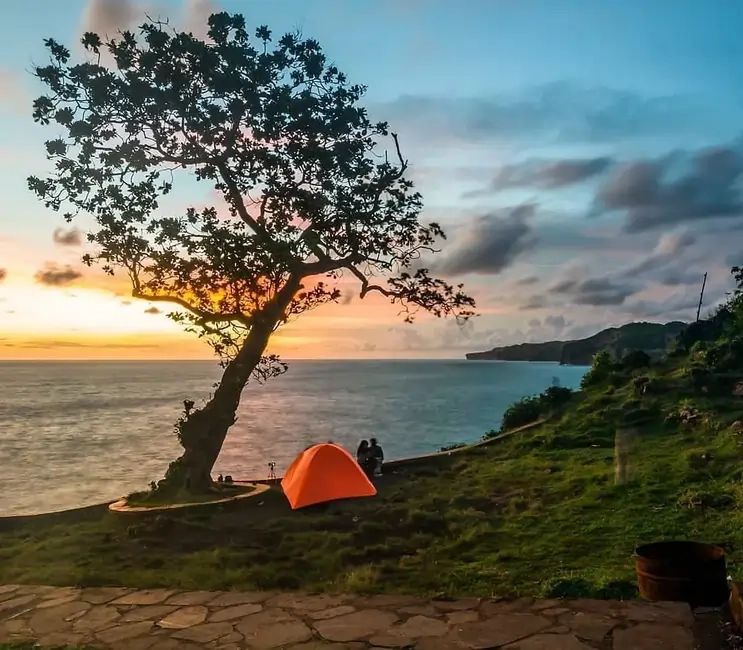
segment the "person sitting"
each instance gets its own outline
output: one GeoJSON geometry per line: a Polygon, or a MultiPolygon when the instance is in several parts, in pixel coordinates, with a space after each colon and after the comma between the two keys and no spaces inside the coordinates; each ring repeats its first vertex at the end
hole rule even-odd
{"type": "Polygon", "coordinates": [[[380,476],[382,473],[382,467],[384,460],[384,454],[382,449],[375,438],[370,438],[368,453],[372,460],[373,470],[373,475],[380,476]]]}
{"type": "Polygon", "coordinates": [[[356,456],[358,464],[370,479],[373,474],[373,468],[374,470],[373,460],[370,454],[369,442],[364,439],[360,443],[357,449],[356,456]]]}

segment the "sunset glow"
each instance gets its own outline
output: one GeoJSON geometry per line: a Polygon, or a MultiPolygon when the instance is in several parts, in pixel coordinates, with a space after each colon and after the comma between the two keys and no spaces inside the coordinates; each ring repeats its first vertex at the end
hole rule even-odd
{"type": "MultiPolygon", "coordinates": [[[[455,284],[462,282],[477,301],[479,317],[465,327],[424,316],[408,327],[398,309],[379,296],[358,299],[359,286],[346,277],[340,282],[341,299],[280,328],[268,351],[290,358],[462,357],[466,352],[525,341],[579,338],[633,320],[663,321],[694,318],[701,277],[708,272],[704,311],[719,303],[731,287],[730,266],[742,263],[731,217],[743,212],[737,180],[743,175],[740,138],[743,111],[725,73],[741,46],[731,37],[728,54],[721,58],[716,20],[699,2],[696,9],[672,14],[639,3],[607,2],[561,12],[537,2],[555,26],[548,32],[535,25],[526,3],[473,3],[465,8],[439,2],[416,2],[414,11],[383,0],[363,8],[331,0],[249,3],[221,0],[215,8],[244,12],[250,24],[268,23],[277,35],[298,28],[318,41],[351,82],[366,84],[369,115],[388,120],[411,164],[409,174],[425,199],[423,220],[441,222],[449,236],[437,256],[422,260],[438,275],[455,284]],[[465,52],[450,35],[455,24],[469,33],[465,52]],[[693,34],[701,56],[690,60],[686,44],[693,34]],[[653,38],[660,25],[670,35],[663,47],[653,38]],[[654,186],[636,206],[643,179],[654,186]],[[378,32],[388,33],[383,57],[379,51],[378,32]],[[615,40],[595,39],[601,29],[611,30],[615,40]],[[574,34],[569,48],[564,46],[564,33],[574,34]],[[492,38],[491,25],[499,25],[499,38],[492,38]]],[[[43,90],[29,72],[31,64],[46,62],[43,39],[52,36],[82,56],[76,43],[84,30],[116,32],[142,20],[151,3],[119,0],[116,12],[103,0],[36,1],[33,9],[17,6],[4,16],[9,36],[0,46],[0,173],[4,195],[0,211],[0,359],[212,359],[211,348],[168,318],[169,305],[132,299],[129,279],[82,265],[90,219],[83,214],[70,226],[27,191],[27,176],[48,171],[43,144],[51,134],[31,120],[31,103],[43,90]]],[[[216,190],[187,176],[179,176],[175,191],[161,204],[164,215],[213,205],[222,218],[230,217],[216,190]]],[[[194,2],[163,0],[157,7],[178,26],[195,26],[194,2]]]]}

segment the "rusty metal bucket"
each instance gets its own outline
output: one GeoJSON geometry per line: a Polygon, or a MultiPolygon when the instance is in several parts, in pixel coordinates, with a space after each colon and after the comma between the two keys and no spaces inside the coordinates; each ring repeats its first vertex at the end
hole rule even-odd
{"type": "Polygon", "coordinates": [[[694,607],[698,606],[717,607],[722,605],[729,599],[725,554],[722,548],[709,544],[684,541],[670,541],[647,544],[640,546],[635,550],[635,562],[640,594],[643,599],[651,601],[679,601],[688,603],[694,607]]]}

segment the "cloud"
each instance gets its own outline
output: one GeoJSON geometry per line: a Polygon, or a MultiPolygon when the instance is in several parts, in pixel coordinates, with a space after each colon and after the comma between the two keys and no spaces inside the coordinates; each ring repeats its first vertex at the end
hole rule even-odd
{"type": "Polygon", "coordinates": [[[518,206],[493,211],[489,214],[474,218],[459,230],[456,234],[453,246],[441,254],[441,258],[431,265],[433,270],[443,274],[452,276],[472,274],[497,275],[509,266],[519,255],[533,247],[536,240],[528,220],[533,217],[536,211],[536,204],[523,204],[518,206]]]}
{"type": "Polygon", "coordinates": [[[605,277],[578,279],[566,278],[557,282],[549,288],[552,293],[568,295],[575,305],[595,306],[607,306],[622,305],[628,297],[638,292],[639,288],[633,284],[617,282],[605,277]]]}
{"type": "Polygon", "coordinates": [[[501,167],[489,187],[484,190],[478,190],[464,194],[463,198],[477,196],[509,188],[528,187],[533,187],[541,189],[556,189],[580,183],[597,175],[609,168],[613,161],[608,157],[598,157],[594,158],[528,161],[501,167]]]}
{"type": "Polygon", "coordinates": [[[402,133],[424,143],[430,142],[432,132],[455,140],[478,144],[496,141],[500,143],[527,140],[544,144],[563,142],[585,142],[593,144],[647,137],[658,138],[667,135],[677,137],[679,133],[698,134],[719,125],[721,115],[739,117],[740,111],[735,107],[718,106],[705,97],[685,96],[648,96],[631,91],[609,88],[580,86],[569,82],[556,82],[526,89],[512,94],[463,98],[404,95],[392,102],[369,107],[373,113],[395,125],[402,133]]]}
{"type": "Polygon", "coordinates": [[[740,185],[743,174],[743,155],[733,147],[716,147],[703,149],[692,153],[679,153],[656,159],[630,161],[618,167],[599,190],[595,199],[593,213],[618,212],[624,214],[624,230],[630,234],[679,223],[727,217],[732,218],[743,216],[743,196],[740,185]]]}
{"type": "MultiPolygon", "coordinates": [[[[160,17],[165,18],[163,9],[154,2],[140,2],[136,0],[88,0],[83,10],[81,21],[81,32],[91,31],[103,36],[113,37],[120,31],[133,30],[150,15],[154,18],[160,17]]],[[[220,10],[218,3],[211,0],[185,0],[182,5],[182,9],[178,18],[174,22],[174,27],[193,33],[197,38],[206,39],[208,27],[207,20],[210,15],[220,10]]]]}
{"type": "Polygon", "coordinates": [[[88,0],[83,10],[81,32],[94,32],[103,37],[114,37],[118,32],[133,28],[139,20],[145,17],[146,10],[144,6],[131,0],[88,0]]]}
{"type": "Polygon", "coordinates": [[[198,38],[205,40],[208,38],[208,19],[212,14],[220,11],[219,5],[213,0],[185,0],[184,17],[183,16],[184,29],[192,33],[198,38]]]}
{"type": "Polygon", "coordinates": [[[69,230],[65,230],[62,228],[55,229],[53,233],[53,242],[61,246],[78,246],[82,245],[82,232],[73,227],[69,230]]]}
{"type": "Polygon", "coordinates": [[[3,268],[0,268],[0,282],[4,281],[7,277],[8,274],[7,269],[3,268]]]}
{"type": "Polygon", "coordinates": [[[146,343],[106,342],[98,341],[90,342],[48,339],[40,338],[42,339],[30,339],[7,342],[0,343],[3,347],[29,349],[80,348],[109,349],[157,349],[159,345],[146,343]]]}
{"type": "Polygon", "coordinates": [[[689,231],[684,230],[675,232],[662,233],[656,245],[649,254],[623,271],[622,274],[625,277],[635,277],[649,271],[658,269],[677,259],[680,255],[697,242],[697,237],[689,231]]]}
{"type": "Polygon", "coordinates": [[[44,269],[37,271],[34,276],[37,283],[48,286],[59,287],[67,285],[82,277],[81,273],[75,270],[69,265],[62,266],[52,263],[47,263],[44,269]]]}
{"type": "Polygon", "coordinates": [[[154,306],[152,306],[144,310],[145,315],[146,314],[150,314],[154,315],[157,314],[161,314],[162,312],[160,309],[154,306]]]}
{"type": "Polygon", "coordinates": [[[559,334],[567,327],[572,324],[571,322],[566,320],[563,315],[547,315],[544,320],[544,325],[553,329],[555,334],[559,334]]]}
{"type": "Polygon", "coordinates": [[[526,300],[523,304],[519,306],[519,309],[523,311],[533,310],[545,308],[548,304],[546,297],[542,295],[533,295],[526,300]]]}
{"type": "Polygon", "coordinates": [[[535,284],[540,280],[537,276],[527,276],[516,280],[515,284],[519,286],[527,286],[535,284]]]}
{"type": "Polygon", "coordinates": [[[0,112],[7,112],[15,114],[25,114],[29,112],[31,108],[31,98],[27,89],[23,84],[16,71],[0,68],[0,112]]]}

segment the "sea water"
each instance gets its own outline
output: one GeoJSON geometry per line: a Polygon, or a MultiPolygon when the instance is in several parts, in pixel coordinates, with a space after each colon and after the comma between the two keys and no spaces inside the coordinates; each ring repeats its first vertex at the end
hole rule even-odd
{"type": "MultiPolygon", "coordinates": [[[[221,371],[214,362],[154,362],[0,362],[0,515],[26,514],[70,508],[103,502],[146,487],[150,481],[161,478],[169,462],[180,453],[173,427],[187,398],[199,402],[208,396],[221,371]]],[[[293,361],[286,374],[263,385],[250,383],[214,471],[240,478],[267,478],[269,462],[275,462],[278,476],[300,451],[312,443],[334,441],[354,452],[360,438],[377,437],[388,459],[437,451],[442,445],[479,440],[485,432],[499,427],[504,410],[519,398],[540,392],[556,381],[567,387],[577,387],[586,368],[544,363],[472,362],[463,360],[365,361],[293,361]]]]}

